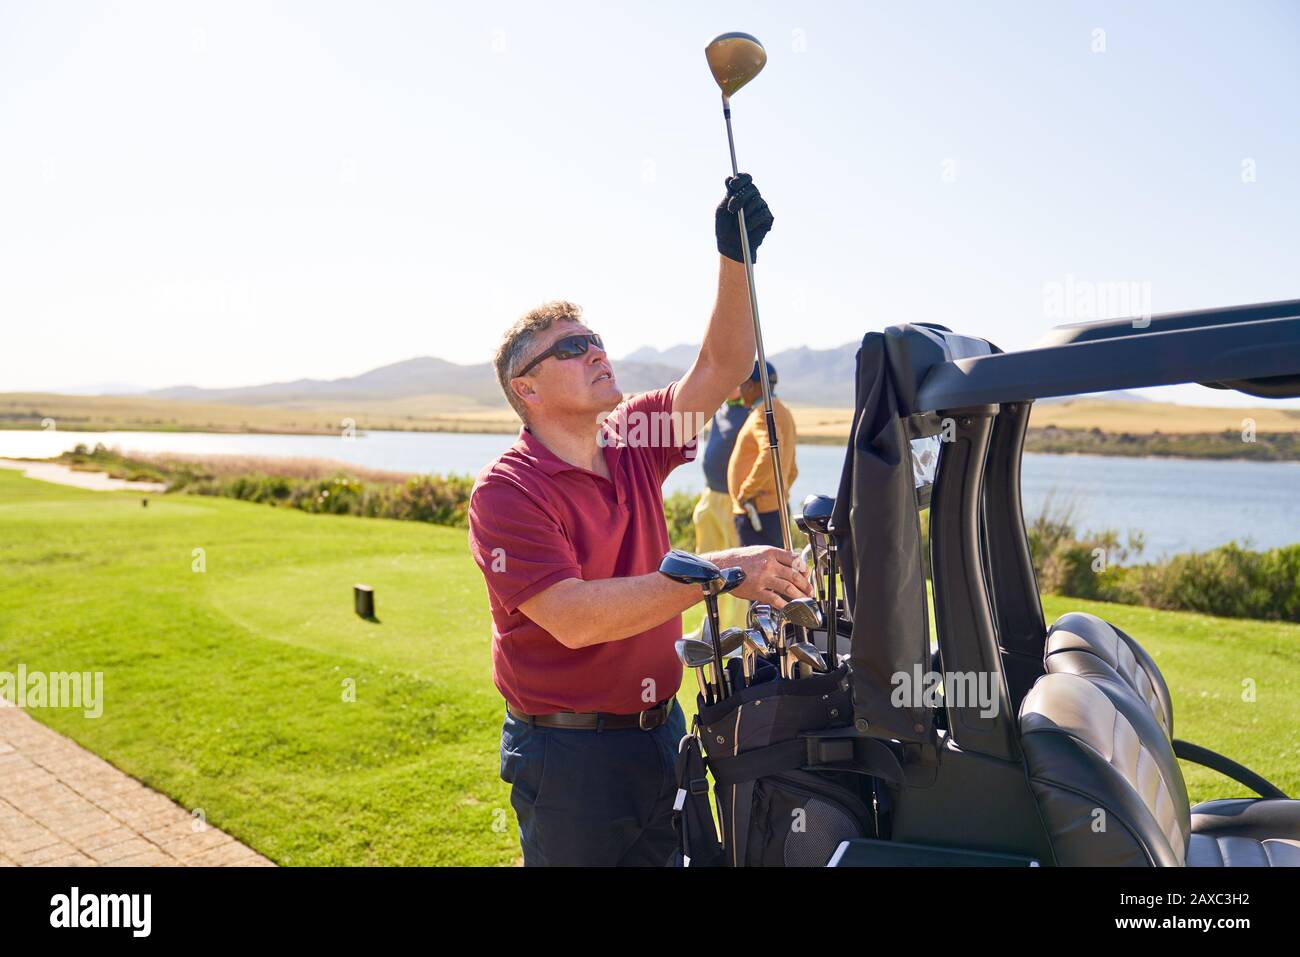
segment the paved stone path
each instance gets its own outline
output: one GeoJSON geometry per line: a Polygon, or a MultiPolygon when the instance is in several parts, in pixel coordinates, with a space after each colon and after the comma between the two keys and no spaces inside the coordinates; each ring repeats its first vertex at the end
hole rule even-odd
{"type": "Polygon", "coordinates": [[[191,813],[8,703],[0,705],[0,866],[274,866],[272,862],[210,824],[198,829],[191,813]]]}

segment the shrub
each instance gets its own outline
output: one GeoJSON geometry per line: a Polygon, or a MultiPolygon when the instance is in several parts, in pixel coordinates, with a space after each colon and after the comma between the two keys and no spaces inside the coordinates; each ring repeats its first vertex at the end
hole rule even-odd
{"type": "Polygon", "coordinates": [[[672,547],[693,551],[695,547],[695,536],[693,524],[693,513],[698,497],[689,493],[678,491],[664,497],[665,517],[672,547]]]}

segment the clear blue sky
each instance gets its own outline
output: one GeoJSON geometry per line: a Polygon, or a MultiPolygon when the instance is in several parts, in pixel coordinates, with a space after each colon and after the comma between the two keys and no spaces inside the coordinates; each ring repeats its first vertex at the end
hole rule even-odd
{"type": "MultiPolygon", "coordinates": [[[[0,391],[118,382],[217,386],[349,374],[419,354],[484,362],[507,322],[532,303],[559,296],[579,301],[614,353],[700,339],[717,273],[711,218],[727,170],[726,135],[701,48],[714,33],[739,28],[760,36],[769,50],[769,68],[733,102],[738,154],[771,202],[777,221],[758,259],[758,288],[768,349],[834,346],[896,321],[935,320],[1017,349],[1050,327],[1043,290],[1050,282],[1143,283],[1155,312],[1300,296],[1300,3],[1236,3],[473,3],[4,3],[0,14],[0,391]]],[[[1178,398],[1214,402],[1217,394],[1194,388],[1178,398]]]]}

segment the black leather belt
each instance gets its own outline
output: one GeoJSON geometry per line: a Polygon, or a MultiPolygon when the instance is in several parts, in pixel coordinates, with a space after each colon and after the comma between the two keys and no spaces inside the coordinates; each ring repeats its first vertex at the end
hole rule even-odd
{"type": "Polygon", "coordinates": [[[529,715],[508,704],[508,713],[517,720],[541,727],[574,730],[617,730],[628,729],[653,730],[667,721],[674,699],[669,699],[657,704],[652,708],[635,714],[590,713],[561,712],[541,715],[529,715]]]}

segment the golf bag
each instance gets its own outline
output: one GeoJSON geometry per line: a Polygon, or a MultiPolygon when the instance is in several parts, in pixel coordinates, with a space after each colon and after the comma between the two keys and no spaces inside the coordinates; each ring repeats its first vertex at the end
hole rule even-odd
{"type": "Polygon", "coordinates": [[[709,706],[700,698],[693,733],[682,740],[677,764],[678,794],[674,818],[683,855],[691,866],[824,866],[843,840],[878,836],[877,821],[887,794],[875,774],[891,776],[897,759],[876,752],[884,743],[856,735],[852,728],[853,712],[847,664],[832,672],[794,680],[777,677],[775,667],[762,659],[754,683],[709,706]],[[705,770],[712,774],[721,835],[716,827],[709,803],[705,770]]]}

